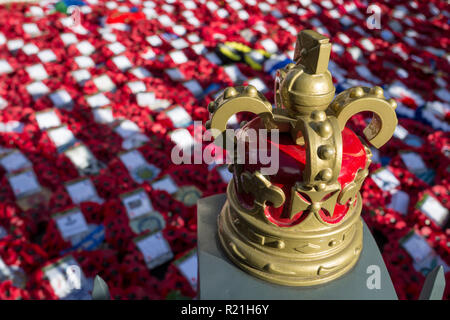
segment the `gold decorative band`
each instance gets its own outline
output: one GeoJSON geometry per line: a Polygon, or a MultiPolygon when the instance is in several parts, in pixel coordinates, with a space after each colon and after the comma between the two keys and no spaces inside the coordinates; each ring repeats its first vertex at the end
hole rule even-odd
{"type": "Polygon", "coordinates": [[[358,260],[362,247],[362,222],[360,217],[361,207],[361,197],[358,193],[354,206],[350,208],[345,220],[333,227],[325,229],[321,232],[301,232],[296,227],[286,228],[272,227],[261,219],[261,211],[251,215],[241,207],[237,201],[232,180],[230,182],[227,192],[228,199],[218,218],[219,234],[220,241],[228,257],[237,265],[245,271],[259,278],[278,284],[294,286],[308,286],[322,284],[337,278],[351,269],[358,260]]]}

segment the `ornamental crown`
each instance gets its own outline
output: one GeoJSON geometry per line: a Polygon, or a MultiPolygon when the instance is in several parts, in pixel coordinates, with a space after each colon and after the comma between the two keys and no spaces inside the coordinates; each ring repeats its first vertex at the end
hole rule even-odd
{"type": "Polygon", "coordinates": [[[208,106],[212,116],[206,125],[221,132],[225,131],[227,120],[234,114],[245,111],[254,113],[260,116],[241,127],[238,139],[251,129],[265,129],[279,132],[279,141],[266,140],[277,148],[279,168],[277,173],[268,176],[262,173],[263,164],[235,163],[229,166],[234,176],[227,189],[227,201],[219,217],[219,238],[226,253],[241,268],[261,278],[281,284],[302,286],[323,283],[339,277],[346,272],[356,263],[362,249],[362,223],[360,215],[362,205],[359,190],[368,172],[371,159],[370,144],[378,149],[391,138],[397,124],[395,111],[396,103],[393,99],[386,100],[381,87],[356,87],[345,90],[335,97],[335,88],[328,68],[331,46],[329,39],[312,30],[304,30],[298,35],[294,55],[294,62],[277,71],[275,82],[275,109],[270,102],[252,86],[227,88],[217,99],[208,106]],[[364,130],[362,139],[345,126],[350,117],[365,110],[373,114],[372,120],[364,130]]]}

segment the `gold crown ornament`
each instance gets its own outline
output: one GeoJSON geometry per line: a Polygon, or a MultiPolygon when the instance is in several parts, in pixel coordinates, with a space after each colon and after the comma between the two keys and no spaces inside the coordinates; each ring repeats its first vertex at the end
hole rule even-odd
{"type": "Polygon", "coordinates": [[[371,159],[370,144],[377,148],[385,144],[392,136],[397,124],[396,103],[393,99],[385,100],[382,87],[356,87],[345,90],[335,97],[335,88],[328,68],[331,46],[329,39],[312,30],[304,30],[298,35],[293,63],[278,71],[275,83],[275,98],[276,108],[252,86],[227,88],[217,99],[208,106],[211,116],[206,126],[219,132],[225,131],[228,119],[238,112],[246,111],[260,115],[239,129],[242,134],[251,129],[279,130],[279,171],[272,175],[263,175],[260,170],[262,165],[233,163],[229,169],[234,173],[227,189],[227,200],[218,218],[218,237],[225,253],[236,265],[254,276],[278,284],[293,286],[308,286],[326,283],[343,275],[355,265],[361,253],[363,242],[363,226],[361,216],[362,200],[359,191],[366,176],[371,159]],[[362,111],[370,111],[374,115],[363,133],[366,141],[344,126],[350,117],[362,111]]]}

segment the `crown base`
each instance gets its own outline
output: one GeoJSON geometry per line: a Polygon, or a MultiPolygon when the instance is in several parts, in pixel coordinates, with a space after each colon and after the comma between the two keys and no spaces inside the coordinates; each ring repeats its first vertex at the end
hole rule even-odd
{"type": "MultiPolygon", "coordinates": [[[[358,192],[355,206],[347,213],[348,219],[355,221],[338,233],[325,240],[326,245],[321,248],[304,246],[302,252],[289,246],[284,247],[282,240],[265,243],[263,239],[258,242],[248,237],[248,232],[239,229],[252,229],[252,226],[244,224],[240,226],[240,220],[238,212],[231,201],[232,197],[228,194],[228,199],[218,217],[218,234],[221,245],[225,253],[231,261],[244,271],[256,277],[269,282],[287,286],[312,286],[324,284],[342,276],[352,269],[359,259],[363,244],[363,225],[360,216],[362,205],[361,197],[358,192]],[[336,239],[341,239],[334,249],[327,245],[336,239]]],[[[309,244],[310,239],[305,239],[305,243],[309,244]]]]}

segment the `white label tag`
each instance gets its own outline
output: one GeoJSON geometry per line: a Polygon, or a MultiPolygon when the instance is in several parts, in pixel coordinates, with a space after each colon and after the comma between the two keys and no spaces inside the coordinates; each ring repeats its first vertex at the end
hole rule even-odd
{"type": "Polygon", "coordinates": [[[186,33],[186,28],[180,25],[177,25],[172,27],[173,32],[181,37],[185,35],[186,33]]]}
{"type": "Polygon", "coordinates": [[[99,164],[97,160],[90,151],[85,145],[82,144],[76,147],[66,150],[64,154],[68,157],[77,169],[81,171],[86,174],[94,174],[98,173],[100,169],[99,164]]]}
{"type": "Polygon", "coordinates": [[[114,129],[114,131],[118,134],[124,139],[131,137],[131,136],[140,132],[140,128],[137,125],[137,124],[128,119],[120,122],[114,129]]]}
{"type": "Polygon", "coordinates": [[[57,58],[53,51],[50,49],[45,49],[47,50],[40,51],[37,55],[42,62],[45,63],[52,62],[57,60],[57,58]]]}
{"type": "Polygon", "coordinates": [[[191,285],[194,290],[197,290],[198,272],[198,261],[196,253],[196,251],[193,251],[195,252],[191,254],[182,261],[177,264],[178,268],[183,275],[188,281],[191,285]]]}
{"type": "Polygon", "coordinates": [[[192,33],[187,36],[188,41],[192,43],[197,43],[201,41],[200,37],[196,34],[192,33]]]}
{"type": "Polygon", "coordinates": [[[260,43],[264,48],[267,52],[272,53],[276,53],[278,50],[278,48],[276,44],[272,39],[268,38],[260,42],[260,43]]]}
{"type": "Polygon", "coordinates": [[[388,207],[404,215],[406,215],[408,211],[408,208],[410,199],[409,195],[405,192],[399,190],[394,193],[393,193],[391,197],[391,201],[388,207]]]}
{"type": "Polygon", "coordinates": [[[29,76],[34,80],[43,80],[49,77],[45,69],[42,64],[36,64],[26,68],[26,70],[29,76]]]}
{"type": "Polygon", "coordinates": [[[157,232],[146,237],[142,239],[137,240],[136,243],[137,246],[143,255],[148,267],[151,269],[169,260],[174,256],[169,245],[163,236],[161,232],[157,232]]]}
{"type": "Polygon", "coordinates": [[[81,55],[88,56],[95,52],[95,48],[90,42],[85,40],[77,44],[76,46],[81,55]]]}
{"type": "Polygon", "coordinates": [[[66,126],[56,128],[47,130],[47,133],[49,137],[58,149],[59,148],[64,147],[73,144],[76,140],[76,139],[72,132],[66,126]]]}
{"type": "MultiPolygon", "coordinates": [[[[7,236],[8,234],[8,233],[1,225],[0,227],[0,240],[7,236]]],[[[0,268],[1,270],[1,266],[0,268]]],[[[1,260],[1,257],[0,259],[1,260]]],[[[1,265],[1,262],[0,263],[1,265]]]]}
{"type": "Polygon", "coordinates": [[[400,152],[400,156],[402,159],[404,163],[410,172],[415,173],[415,174],[423,172],[427,170],[427,168],[421,157],[417,153],[411,152],[400,152]]]}
{"type": "Polygon", "coordinates": [[[29,94],[35,99],[37,99],[44,95],[45,95],[50,92],[49,89],[43,82],[39,81],[38,82],[34,82],[28,85],[27,86],[26,88],[29,94]]]}
{"type": "Polygon", "coordinates": [[[7,46],[9,51],[13,52],[19,49],[24,46],[24,41],[21,39],[12,39],[14,40],[10,40],[7,42],[7,46]]]}
{"type": "Polygon", "coordinates": [[[190,150],[193,146],[194,144],[194,140],[192,136],[188,130],[186,129],[178,129],[173,131],[170,135],[171,141],[175,143],[178,147],[186,151],[186,150],[190,150]]]}
{"type": "Polygon", "coordinates": [[[221,18],[222,18],[222,19],[227,17],[229,16],[229,12],[224,8],[220,8],[220,9],[216,11],[217,15],[221,18]]]}
{"type": "Polygon", "coordinates": [[[77,83],[81,84],[91,78],[91,75],[89,71],[85,69],[80,69],[75,71],[74,72],[73,70],[72,75],[77,82],[77,83]]]}
{"type": "Polygon", "coordinates": [[[98,107],[100,108],[95,108],[93,109],[94,121],[101,124],[108,124],[113,122],[114,120],[114,118],[112,110],[110,107],[98,107]]]}
{"type": "Polygon", "coordinates": [[[74,236],[88,231],[88,227],[84,216],[82,212],[78,209],[73,209],[75,210],[68,211],[56,216],[54,218],[60,232],[62,236],[65,240],[69,240],[70,238],[74,236]]]}
{"type": "Polygon", "coordinates": [[[0,165],[9,173],[22,169],[31,167],[32,165],[30,161],[18,150],[16,150],[12,152],[1,157],[0,158],[0,165]]]}
{"type": "Polygon", "coordinates": [[[137,183],[142,183],[145,181],[150,181],[156,178],[160,172],[160,169],[151,164],[148,164],[141,154],[136,150],[129,151],[131,152],[124,153],[119,156],[122,162],[129,172],[130,174],[137,183]]]}
{"type": "Polygon", "coordinates": [[[36,45],[32,43],[29,43],[22,47],[22,50],[25,54],[30,55],[37,54],[39,52],[39,48],[36,45]]]}
{"type": "MultiPolygon", "coordinates": [[[[6,230],[1,226],[0,227],[0,239],[1,239],[7,236],[8,234],[6,230]]],[[[1,261],[1,257],[0,259],[1,261]]]]}
{"type": "Polygon", "coordinates": [[[113,33],[109,32],[106,32],[102,33],[102,35],[103,39],[109,42],[116,42],[117,40],[117,36],[113,33]]]}
{"type": "Polygon", "coordinates": [[[140,190],[131,194],[123,195],[121,198],[122,202],[126,209],[129,218],[132,219],[149,213],[153,211],[153,208],[149,198],[144,190],[140,190]]]}
{"type": "Polygon", "coordinates": [[[178,190],[178,186],[175,184],[170,176],[166,176],[161,179],[153,183],[152,184],[152,188],[156,190],[162,190],[168,192],[169,194],[173,194],[178,190]]]}
{"type": "Polygon", "coordinates": [[[416,262],[419,262],[423,260],[429,255],[433,253],[432,249],[428,244],[422,237],[415,233],[412,234],[412,235],[405,240],[402,244],[403,247],[416,262]]]}
{"type": "Polygon", "coordinates": [[[129,71],[133,74],[133,75],[140,79],[149,78],[147,77],[152,77],[152,74],[146,69],[142,67],[137,67],[129,71]]]}
{"type": "Polygon", "coordinates": [[[116,56],[112,58],[113,63],[117,66],[116,67],[122,71],[125,71],[129,69],[133,66],[129,59],[125,56],[123,55],[119,55],[121,56],[116,56]]]}
{"type": "Polygon", "coordinates": [[[142,155],[138,150],[134,150],[127,152],[120,155],[119,156],[119,157],[123,163],[129,172],[133,171],[138,168],[144,166],[148,164],[147,162],[142,155]]]}
{"type": "Polygon", "coordinates": [[[384,191],[392,191],[399,186],[400,186],[400,183],[398,179],[386,168],[382,168],[371,175],[372,180],[376,183],[378,187],[384,191]]]}
{"type": "Polygon", "coordinates": [[[236,83],[237,82],[242,82],[247,80],[247,77],[243,74],[242,73],[236,65],[231,65],[224,67],[224,70],[232,82],[236,83]]]}
{"type": "Polygon", "coordinates": [[[66,46],[70,46],[68,45],[74,44],[78,42],[78,40],[75,34],[71,33],[61,33],[60,36],[65,45],[66,46]]]}
{"type": "Polygon", "coordinates": [[[140,92],[145,92],[146,90],[146,86],[144,82],[140,81],[131,81],[133,82],[129,82],[127,85],[133,94],[136,94],[140,92]]]}
{"type": "Polygon", "coordinates": [[[216,65],[221,65],[222,63],[222,62],[218,56],[213,52],[208,52],[210,53],[205,54],[206,59],[212,63],[216,65]]]}
{"type": "Polygon", "coordinates": [[[198,55],[205,55],[207,54],[207,50],[205,46],[201,43],[200,43],[193,45],[192,48],[196,53],[198,55]]]}
{"type": "Polygon", "coordinates": [[[174,63],[179,64],[187,63],[188,59],[182,51],[172,51],[174,52],[170,52],[169,55],[173,61],[174,63]]]}
{"type": "Polygon", "coordinates": [[[182,74],[178,68],[173,68],[171,69],[166,69],[165,71],[173,81],[177,82],[178,81],[183,81],[185,78],[183,74],[182,74]]]}
{"type": "Polygon", "coordinates": [[[0,60],[0,74],[9,73],[14,71],[10,64],[5,60],[0,60]]]}
{"type": "Polygon", "coordinates": [[[442,205],[437,199],[427,194],[422,201],[419,206],[419,210],[426,214],[429,217],[436,222],[439,226],[444,226],[446,222],[448,219],[448,209],[443,206],[442,205]]]}
{"type": "Polygon", "coordinates": [[[12,189],[17,199],[18,198],[37,193],[41,191],[41,187],[33,171],[34,170],[29,169],[16,175],[11,175],[8,179],[12,189]]]}
{"type": "Polygon", "coordinates": [[[12,279],[13,275],[13,274],[10,269],[4,262],[0,256],[0,282],[1,282],[12,279]]]}
{"type": "Polygon", "coordinates": [[[249,84],[254,86],[259,92],[264,93],[268,92],[268,89],[264,82],[260,79],[258,78],[254,78],[249,81],[249,84]]]}
{"type": "Polygon", "coordinates": [[[66,90],[62,89],[55,92],[49,95],[50,98],[55,106],[55,107],[59,108],[63,108],[67,106],[71,106],[72,104],[72,99],[70,95],[66,90]]]}
{"type": "Polygon", "coordinates": [[[165,27],[169,27],[174,25],[174,23],[170,18],[170,17],[166,15],[162,15],[158,17],[158,21],[165,27]]]}
{"type": "Polygon", "coordinates": [[[403,126],[399,125],[397,125],[394,131],[394,137],[399,138],[397,139],[403,140],[407,137],[409,133],[403,126]]]}
{"type": "Polygon", "coordinates": [[[85,179],[72,183],[66,183],[65,187],[71,198],[74,204],[81,204],[79,203],[90,201],[98,203],[103,203],[102,199],[98,196],[97,192],[93,184],[90,179],[85,179]]]}
{"type": "Polygon", "coordinates": [[[108,75],[104,74],[93,79],[94,84],[95,84],[99,91],[106,92],[114,90],[116,87],[108,75]]]}
{"type": "Polygon", "coordinates": [[[81,268],[72,256],[68,256],[63,258],[51,265],[43,268],[44,273],[50,284],[55,294],[62,300],[91,300],[90,292],[92,289],[92,282],[87,280],[81,268]]]}
{"type": "Polygon", "coordinates": [[[193,10],[195,10],[197,7],[196,3],[194,1],[190,0],[186,1],[183,2],[183,3],[186,9],[193,10]]]}
{"type": "Polygon", "coordinates": [[[149,138],[145,135],[141,133],[137,133],[125,139],[122,143],[122,148],[126,150],[129,150],[141,147],[143,145],[149,141],[149,138]]]}
{"type": "Polygon", "coordinates": [[[98,94],[93,95],[86,98],[86,100],[88,104],[91,108],[95,108],[105,106],[110,104],[110,100],[102,93],[98,93],[98,94]]]}
{"type": "Polygon", "coordinates": [[[183,128],[188,126],[192,123],[192,119],[185,109],[180,106],[178,106],[174,108],[167,111],[166,110],[166,115],[170,118],[175,128],[183,128]]]}
{"type": "Polygon", "coordinates": [[[107,46],[109,50],[115,54],[116,55],[118,55],[126,51],[125,45],[124,47],[120,42],[115,42],[113,43],[112,43],[107,46]]]}
{"type": "Polygon", "coordinates": [[[2,110],[8,106],[8,102],[0,96],[0,110],[2,110]]]}
{"type": "Polygon", "coordinates": [[[197,80],[191,80],[184,83],[183,82],[183,86],[187,88],[193,95],[197,97],[201,95],[203,92],[203,90],[197,80]]]}
{"type": "Polygon", "coordinates": [[[138,93],[136,97],[138,105],[142,107],[149,107],[154,104],[156,100],[155,97],[155,93],[153,92],[140,92],[142,93],[138,93]]]}
{"type": "Polygon", "coordinates": [[[151,48],[147,48],[141,55],[142,58],[146,60],[151,60],[155,58],[156,56],[156,55],[152,49],[151,48]]]}
{"type": "Polygon", "coordinates": [[[156,35],[152,35],[154,36],[148,36],[146,39],[146,40],[151,46],[156,47],[161,46],[163,42],[162,41],[160,37],[156,35]]]}
{"type": "Polygon", "coordinates": [[[81,68],[84,69],[94,67],[95,65],[94,61],[88,56],[79,56],[74,58],[76,63],[80,69],[81,68]]]}
{"type": "Polygon", "coordinates": [[[24,124],[20,122],[16,121],[9,121],[5,123],[1,123],[0,121],[0,132],[17,133],[22,133],[23,131],[24,124]]]}
{"type": "Polygon", "coordinates": [[[172,47],[176,49],[177,50],[181,50],[190,46],[189,45],[183,38],[179,38],[177,39],[172,41],[171,43],[172,47]]]}

